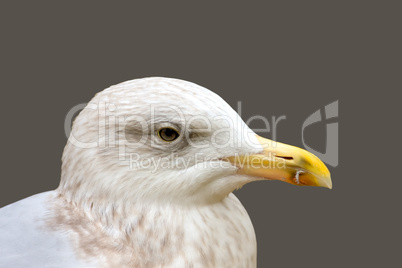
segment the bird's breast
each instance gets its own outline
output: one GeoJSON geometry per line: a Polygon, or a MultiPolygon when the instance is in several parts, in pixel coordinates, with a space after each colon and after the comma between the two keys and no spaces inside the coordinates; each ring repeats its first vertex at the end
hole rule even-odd
{"type": "Polygon", "coordinates": [[[88,261],[99,260],[100,267],[196,267],[233,267],[252,268],[256,267],[256,241],[253,227],[246,211],[236,197],[232,194],[220,202],[210,205],[187,207],[169,205],[161,206],[139,206],[127,215],[118,215],[115,210],[113,219],[101,219],[97,222],[94,218],[87,219],[67,206],[57,208],[56,221],[52,220],[54,229],[61,229],[69,234],[70,239],[78,257],[88,261]]]}

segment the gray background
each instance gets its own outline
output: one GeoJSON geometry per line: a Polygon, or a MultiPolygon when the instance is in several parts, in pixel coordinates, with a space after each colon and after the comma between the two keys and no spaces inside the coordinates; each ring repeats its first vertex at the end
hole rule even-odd
{"type": "MultiPolygon", "coordinates": [[[[243,119],[258,114],[268,117],[286,115],[287,119],[278,124],[278,140],[302,147],[300,127],[309,114],[339,99],[339,119],[340,135],[340,165],[335,168],[330,167],[334,186],[333,190],[295,186],[278,182],[259,182],[247,185],[236,193],[250,214],[258,238],[258,267],[396,267],[401,247],[400,196],[401,176],[398,170],[401,146],[399,124],[400,102],[396,92],[401,89],[401,31],[400,8],[385,3],[373,5],[369,1],[338,4],[289,2],[279,5],[263,5],[252,2],[226,3],[123,5],[119,3],[108,5],[88,1],[63,4],[36,1],[0,3],[1,149],[0,206],[58,186],[62,151],[66,142],[63,127],[65,114],[76,104],[89,101],[95,93],[111,85],[131,79],[149,76],[162,76],[180,78],[200,84],[216,92],[235,108],[237,101],[243,101],[243,119]]],[[[309,145],[323,152],[325,143],[325,123],[311,127],[306,133],[309,145]]]]}

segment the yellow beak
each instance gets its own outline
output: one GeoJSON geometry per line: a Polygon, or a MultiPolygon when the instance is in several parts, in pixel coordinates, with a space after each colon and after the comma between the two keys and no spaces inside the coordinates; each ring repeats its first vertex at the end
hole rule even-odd
{"type": "Polygon", "coordinates": [[[261,154],[238,156],[229,157],[228,160],[233,164],[239,167],[238,173],[247,175],[260,177],[272,180],[278,180],[301,186],[318,186],[332,189],[332,183],[329,171],[323,162],[317,157],[311,153],[303,149],[293,146],[277,142],[257,136],[258,141],[260,142],[264,149],[261,154]]]}

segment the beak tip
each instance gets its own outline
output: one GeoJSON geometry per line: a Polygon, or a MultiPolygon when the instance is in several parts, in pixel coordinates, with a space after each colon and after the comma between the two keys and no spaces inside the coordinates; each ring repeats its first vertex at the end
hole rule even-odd
{"type": "Polygon", "coordinates": [[[324,177],[326,178],[322,178],[319,180],[319,184],[318,186],[324,187],[330,189],[332,189],[333,188],[332,181],[330,177],[324,177]]]}

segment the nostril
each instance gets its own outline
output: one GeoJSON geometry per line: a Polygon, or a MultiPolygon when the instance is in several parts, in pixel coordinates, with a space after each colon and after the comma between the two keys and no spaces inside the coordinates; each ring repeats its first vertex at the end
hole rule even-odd
{"type": "Polygon", "coordinates": [[[276,155],[275,157],[281,158],[287,160],[293,160],[293,157],[282,156],[276,155]]]}

